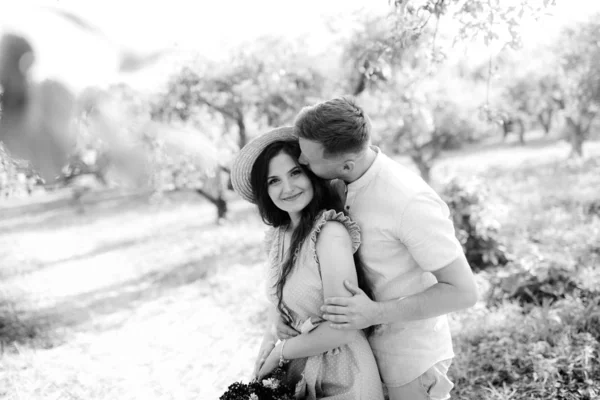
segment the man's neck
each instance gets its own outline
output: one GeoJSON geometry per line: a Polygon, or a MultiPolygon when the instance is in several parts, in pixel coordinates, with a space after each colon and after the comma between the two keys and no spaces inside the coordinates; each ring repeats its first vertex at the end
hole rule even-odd
{"type": "Polygon", "coordinates": [[[377,156],[377,152],[370,147],[368,147],[365,152],[365,154],[358,158],[355,162],[355,166],[351,174],[343,179],[347,184],[351,183],[357,180],[365,174],[369,169],[375,160],[377,156]]]}

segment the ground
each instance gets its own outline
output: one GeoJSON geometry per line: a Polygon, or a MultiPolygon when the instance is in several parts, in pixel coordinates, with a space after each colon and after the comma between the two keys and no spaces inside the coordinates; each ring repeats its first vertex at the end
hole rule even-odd
{"type": "MultiPolygon", "coordinates": [[[[253,208],[239,200],[232,201],[230,220],[221,226],[214,224],[215,210],[192,195],[182,194],[155,201],[147,197],[126,197],[89,204],[83,214],[64,203],[57,208],[23,206],[0,209],[0,337],[2,341],[0,360],[0,398],[13,399],[215,399],[235,380],[248,380],[264,324],[263,225],[253,208]]],[[[524,148],[508,144],[499,148],[448,154],[436,167],[433,175],[439,183],[452,174],[468,174],[497,179],[500,185],[515,184],[515,192],[502,192],[507,204],[519,204],[519,196],[531,203],[535,189],[519,178],[518,171],[548,162],[565,163],[568,147],[565,143],[542,140],[524,148]]],[[[460,340],[461,322],[480,312],[477,308],[452,316],[454,335],[460,340]]],[[[600,142],[587,144],[588,157],[600,155],[600,142]]],[[[515,234],[523,227],[506,218],[510,205],[502,219],[515,234]]]]}

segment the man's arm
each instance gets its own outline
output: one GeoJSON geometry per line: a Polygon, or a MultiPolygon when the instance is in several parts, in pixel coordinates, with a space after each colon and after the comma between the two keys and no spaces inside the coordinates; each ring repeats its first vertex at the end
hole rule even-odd
{"type": "Polygon", "coordinates": [[[465,256],[461,254],[457,259],[441,269],[432,272],[437,279],[437,283],[420,293],[397,300],[386,301],[377,303],[378,310],[374,319],[376,324],[390,323],[396,321],[410,321],[431,318],[457,311],[473,306],[478,298],[478,290],[471,270],[465,256]]]}
{"type": "Polygon", "coordinates": [[[338,329],[362,329],[373,325],[403,321],[411,321],[436,317],[470,307],[476,303],[478,296],[478,291],[473,275],[464,255],[460,255],[457,259],[441,269],[432,272],[436,277],[438,282],[421,293],[399,299],[377,302],[371,300],[355,285],[345,281],[346,288],[355,295],[349,298],[345,297],[327,298],[321,310],[324,312],[323,318],[332,322],[332,327],[338,329]]]}
{"type": "Polygon", "coordinates": [[[477,288],[471,269],[455,236],[453,224],[449,218],[447,206],[431,193],[420,193],[395,217],[397,222],[395,234],[399,241],[408,251],[423,271],[430,271],[437,279],[437,283],[420,293],[405,297],[379,302],[371,301],[359,288],[346,286],[354,295],[351,299],[325,299],[324,318],[335,323],[337,328],[359,329],[378,324],[432,318],[472,306],[478,300],[477,288]]]}

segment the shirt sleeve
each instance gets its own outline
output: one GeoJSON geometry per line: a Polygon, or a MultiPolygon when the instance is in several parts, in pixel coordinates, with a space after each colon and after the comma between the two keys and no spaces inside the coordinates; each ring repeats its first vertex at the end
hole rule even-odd
{"type": "Polygon", "coordinates": [[[409,201],[398,220],[397,235],[419,266],[426,271],[434,271],[446,266],[455,260],[463,252],[462,247],[456,237],[453,223],[450,217],[449,209],[445,202],[434,192],[424,192],[416,195],[409,201]]]}

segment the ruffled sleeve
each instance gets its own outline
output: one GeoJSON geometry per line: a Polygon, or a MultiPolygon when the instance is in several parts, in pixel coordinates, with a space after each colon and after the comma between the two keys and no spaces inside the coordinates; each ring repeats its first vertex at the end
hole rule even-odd
{"type": "Polygon", "coordinates": [[[361,242],[360,233],[360,229],[357,223],[352,220],[352,219],[341,212],[337,212],[334,210],[328,210],[322,212],[317,218],[310,236],[310,248],[314,258],[318,262],[316,251],[316,244],[318,239],[318,235],[327,221],[336,221],[343,224],[349,232],[352,244],[352,251],[353,253],[357,251],[361,242]]]}
{"type": "Polygon", "coordinates": [[[278,246],[278,229],[274,227],[269,227],[265,232],[263,243],[263,247],[267,258],[266,267],[264,271],[264,293],[266,294],[267,300],[273,304],[277,304],[277,299],[276,294],[273,289],[273,287],[277,281],[279,273],[279,270],[275,262],[276,250],[275,250],[278,246]]]}
{"type": "Polygon", "coordinates": [[[269,227],[265,232],[263,242],[263,248],[267,256],[269,255],[272,248],[275,240],[276,238],[276,229],[273,227],[269,227]]]}

